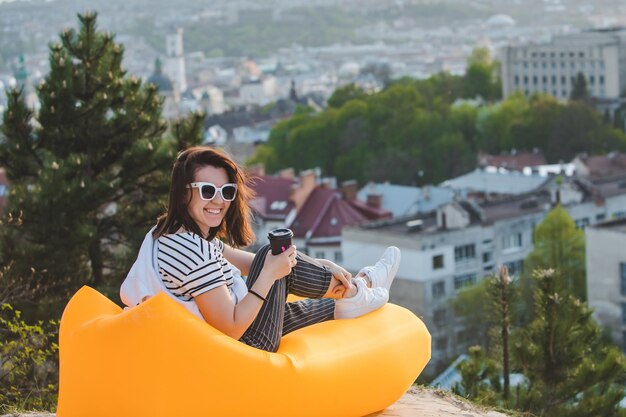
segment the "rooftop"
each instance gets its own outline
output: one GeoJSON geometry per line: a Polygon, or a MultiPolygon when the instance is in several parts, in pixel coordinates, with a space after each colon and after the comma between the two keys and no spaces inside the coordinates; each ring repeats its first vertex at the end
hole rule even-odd
{"type": "Polygon", "coordinates": [[[456,190],[470,192],[476,192],[488,194],[504,194],[515,195],[529,192],[538,188],[548,181],[548,178],[536,174],[526,175],[522,173],[496,170],[477,169],[469,173],[446,181],[440,185],[456,190]]]}

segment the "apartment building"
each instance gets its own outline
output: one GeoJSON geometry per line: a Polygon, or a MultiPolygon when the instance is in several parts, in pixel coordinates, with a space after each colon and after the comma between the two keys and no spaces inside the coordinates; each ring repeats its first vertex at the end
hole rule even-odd
{"type": "Polygon", "coordinates": [[[391,291],[390,300],[411,310],[423,319],[432,334],[432,359],[425,371],[432,374],[442,370],[445,365],[467,350],[469,339],[463,322],[455,317],[450,302],[464,286],[474,284],[497,270],[499,265],[507,265],[512,276],[519,277],[524,260],[533,249],[533,232],[536,225],[542,221],[549,210],[558,202],[566,209],[581,228],[609,219],[626,217],[626,176],[589,180],[567,177],[558,180],[554,177],[535,190],[493,201],[477,202],[467,199],[450,202],[431,212],[343,229],[342,244],[345,267],[354,272],[380,256],[386,246],[395,245],[402,250],[402,261],[391,291]]]}
{"type": "Polygon", "coordinates": [[[626,253],[623,249],[626,245],[626,219],[622,218],[617,220],[605,222],[586,229],[585,233],[586,243],[587,287],[589,305],[594,311],[594,317],[601,326],[609,329],[614,343],[620,346],[622,351],[626,352],[626,253]]]}
{"type": "Polygon", "coordinates": [[[516,91],[520,91],[527,95],[538,92],[550,94],[558,99],[569,99],[575,80],[579,73],[585,77],[587,88],[591,96],[601,99],[617,99],[626,89],[626,28],[616,28],[584,31],[580,33],[555,36],[551,42],[543,44],[531,44],[505,47],[502,52],[502,79],[503,97],[507,97],[516,91]]]}

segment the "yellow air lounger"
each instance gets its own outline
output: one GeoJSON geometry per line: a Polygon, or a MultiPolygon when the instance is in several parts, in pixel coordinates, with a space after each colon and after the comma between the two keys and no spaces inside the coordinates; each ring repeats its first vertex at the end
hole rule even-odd
{"type": "Polygon", "coordinates": [[[430,359],[430,335],[422,322],[408,310],[391,304],[358,319],[329,321],[298,330],[284,337],[278,353],[270,353],[250,347],[223,334],[195,316],[164,294],[160,294],[135,307],[125,311],[93,289],[85,286],[72,297],[65,310],[60,324],[60,387],[57,417],[220,417],[241,416],[340,417],[363,416],[385,408],[401,398],[430,359]]]}

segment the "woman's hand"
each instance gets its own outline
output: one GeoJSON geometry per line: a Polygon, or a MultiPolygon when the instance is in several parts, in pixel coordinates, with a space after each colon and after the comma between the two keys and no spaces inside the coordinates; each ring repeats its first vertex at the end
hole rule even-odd
{"type": "Polygon", "coordinates": [[[264,264],[263,271],[268,273],[269,276],[273,277],[275,281],[281,279],[290,274],[293,267],[297,264],[296,253],[296,247],[292,245],[283,252],[277,255],[272,255],[271,250],[267,253],[264,264]]]}
{"type": "Polygon", "coordinates": [[[318,259],[318,261],[327,267],[333,275],[333,277],[339,281],[345,288],[347,290],[351,288],[351,280],[352,276],[350,272],[349,272],[344,268],[336,264],[329,260],[323,259],[318,259]]]}

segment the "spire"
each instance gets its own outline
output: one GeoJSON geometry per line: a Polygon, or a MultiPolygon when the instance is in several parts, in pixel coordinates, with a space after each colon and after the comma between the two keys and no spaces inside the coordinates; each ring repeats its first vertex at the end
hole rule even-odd
{"type": "Polygon", "coordinates": [[[26,69],[25,60],[24,56],[22,53],[19,58],[19,63],[17,71],[15,73],[15,77],[18,85],[24,85],[28,77],[28,73],[26,69]]]}
{"type": "Polygon", "coordinates": [[[296,91],[295,86],[295,82],[292,78],[291,83],[290,93],[289,97],[292,101],[297,102],[298,100],[297,92],[296,91]]]}
{"type": "Polygon", "coordinates": [[[162,75],[162,63],[160,59],[160,58],[157,57],[155,60],[155,69],[154,74],[157,75],[162,75]]]}

